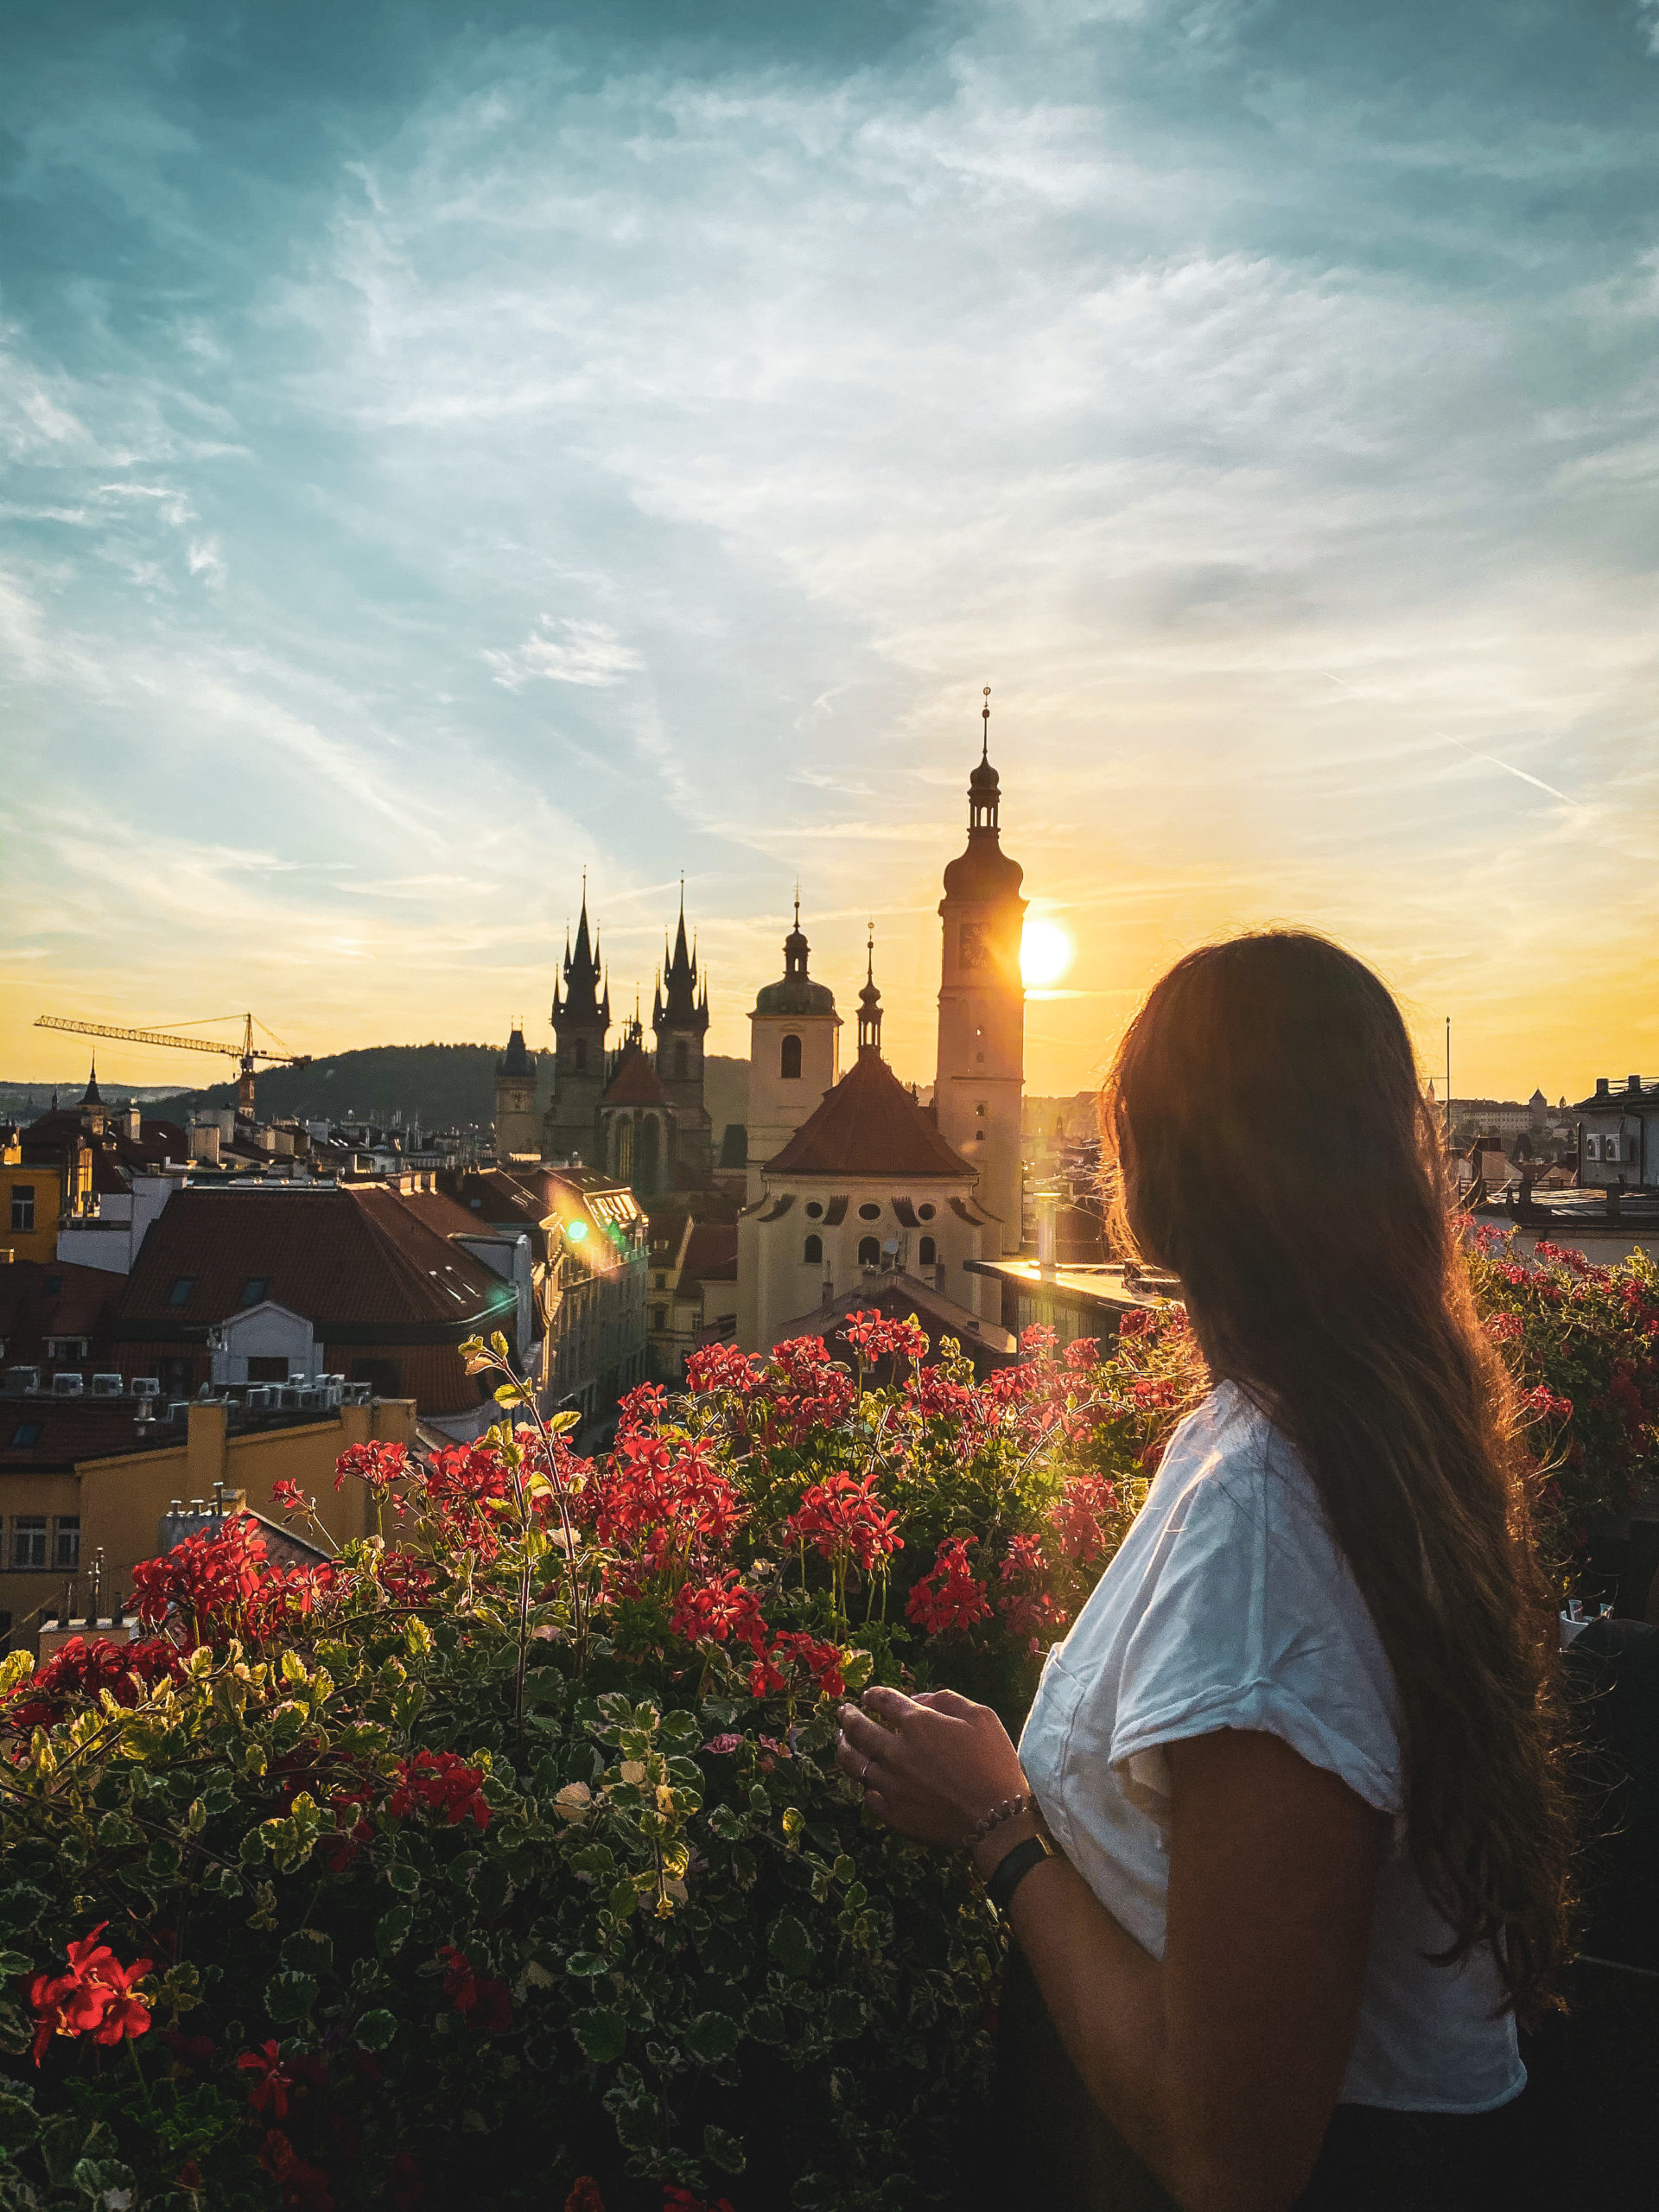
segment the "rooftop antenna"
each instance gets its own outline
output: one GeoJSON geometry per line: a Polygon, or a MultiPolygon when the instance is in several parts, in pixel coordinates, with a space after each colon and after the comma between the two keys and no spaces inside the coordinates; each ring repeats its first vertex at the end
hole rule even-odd
{"type": "Polygon", "coordinates": [[[800,887],[798,875],[794,895],[794,926],[798,932],[799,928],[800,887]]]}
{"type": "Polygon", "coordinates": [[[990,710],[988,702],[991,694],[991,687],[985,686],[982,696],[986,702],[982,712],[982,763],[987,762],[988,756],[988,723],[990,710]]]}

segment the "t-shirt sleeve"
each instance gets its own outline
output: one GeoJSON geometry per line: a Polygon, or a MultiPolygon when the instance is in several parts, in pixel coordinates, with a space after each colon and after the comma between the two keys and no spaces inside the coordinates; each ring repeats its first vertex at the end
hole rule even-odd
{"type": "Polygon", "coordinates": [[[1226,1727],[1277,1735],[1311,1764],[1336,1774],[1366,1802],[1400,1821],[1403,1793],[1392,1675],[1368,1611],[1304,1475],[1224,1463],[1207,1469],[1182,1496],[1160,1540],[1151,1596],[1126,1646],[1110,1745],[1109,1761],[1127,1796],[1160,1824],[1166,1819],[1170,1789],[1166,1745],[1226,1727]]]}

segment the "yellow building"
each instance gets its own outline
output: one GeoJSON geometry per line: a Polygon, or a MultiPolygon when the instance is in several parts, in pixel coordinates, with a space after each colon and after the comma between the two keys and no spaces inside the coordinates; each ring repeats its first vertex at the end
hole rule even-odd
{"type": "Polygon", "coordinates": [[[85,1209],[92,1189],[92,1147],[77,1135],[49,1146],[29,1144],[14,1123],[0,1126],[0,1249],[9,1250],[15,1259],[50,1262],[56,1257],[58,1232],[63,1223],[85,1209]]]}
{"type": "Polygon", "coordinates": [[[131,1592],[133,1566],[157,1553],[159,1523],[175,1504],[212,1503],[219,1484],[226,1499],[281,1519],[270,1499],[276,1482],[291,1479],[316,1498],[319,1516],[335,1545],[375,1531],[374,1500],[365,1484],[351,1480],[334,1491],[335,1461],[351,1446],[373,1440],[415,1444],[416,1405],[410,1399],[342,1405],[314,1419],[232,1427],[225,1402],[190,1404],[186,1421],[149,1444],[138,1439],[132,1399],[62,1402],[35,1394],[0,1401],[0,1507],[3,1507],[3,1562],[0,1564],[0,1609],[10,1614],[12,1644],[35,1643],[42,1610],[86,1611],[94,1563],[99,1563],[101,1611],[131,1592]]]}

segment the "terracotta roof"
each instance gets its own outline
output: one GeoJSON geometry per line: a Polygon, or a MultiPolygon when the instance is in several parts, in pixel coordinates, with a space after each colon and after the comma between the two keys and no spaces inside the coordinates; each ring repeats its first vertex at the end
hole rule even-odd
{"type": "Polygon", "coordinates": [[[601,1105],[670,1105],[669,1096],[639,1045],[632,1042],[624,1048],[600,1101],[601,1105]]]}
{"type": "MultiPolygon", "coordinates": [[[[112,1109],[105,1109],[112,1117],[104,1135],[113,1136],[115,1154],[125,1166],[140,1169],[160,1164],[165,1157],[179,1162],[187,1157],[188,1141],[186,1130],[177,1123],[141,1117],[139,1139],[130,1139],[116,1123],[112,1109]]],[[[26,1158],[31,1152],[61,1151],[65,1144],[79,1138],[96,1149],[101,1141],[84,1128],[78,1108],[49,1112],[29,1125],[21,1134],[26,1158]]]]}
{"type": "MultiPolygon", "coordinates": [[[[927,1359],[937,1359],[941,1338],[952,1336],[972,1359],[977,1377],[1018,1357],[1017,1340],[996,1323],[982,1319],[932,1285],[899,1269],[873,1277],[867,1275],[831,1305],[799,1316],[776,1327],[771,1334],[773,1345],[801,1335],[823,1337],[837,1357],[847,1357],[846,1345],[836,1344],[836,1332],[852,1313],[874,1311],[886,1319],[904,1320],[914,1317],[925,1329],[928,1338],[927,1359]]],[[[876,1372],[891,1380],[897,1363],[880,1362],[876,1372]]]]}
{"type": "Polygon", "coordinates": [[[682,1279],[710,1280],[728,1279],[735,1274],[738,1231],[735,1224],[706,1223],[694,1226],[682,1262],[682,1279]]]}
{"type": "Polygon", "coordinates": [[[301,1185],[241,1189],[191,1185],[175,1194],[149,1231],[118,1306],[116,1338],[199,1338],[209,1325],[241,1308],[246,1285],[257,1279],[261,1294],[308,1318],[321,1333],[341,1334],[355,1326],[408,1330],[413,1340],[447,1340],[494,1323],[514,1301],[512,1287],[428,1223],[404,1196],[384,1185],[365,1184],[331,1189],[301,1185]]]}
{"type": "Polygon", "coordinates": [[[0,1340],[6,1341],[8,1363],[18,1363],[22,1355],[12,1347],[20,1340],[61,1337],[90,1338],[97,1336],[123,1284],[122,1277],[108,1270],[55,1260],[48,1262],[18,1261],[0,1268],[0,1340]]]}
{"type": "Polygon", "coordinates": [[[134,1402],[131,1399],[57,1401],[42,1395],[29,1397],[0,1398],[0,1471],[69,1471],[79,1461],[157,1447],[157,1444],[178,1440],[176,1432],[156,1438],[154,1422],[144,1425],[151,1432],[146,1441],[137,1441],[134,1402]]]}
{"type": "Polygon", "coordinates": [[[883,1179],[895,1177],[976,1180],[976,1171],[944,1139],[924,1110],[876,1052],[866,1051],[765,1169],[769,1175],[830,1175],[883,1179]]]}

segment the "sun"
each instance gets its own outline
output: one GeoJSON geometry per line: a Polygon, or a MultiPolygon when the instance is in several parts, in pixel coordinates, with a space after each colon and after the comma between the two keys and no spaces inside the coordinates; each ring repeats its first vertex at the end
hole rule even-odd
{"type": "Polygon", "coordinates": [[[1040,988],[1054,984],[1068,969],[1075,951],[1069,934],[1059,924],[1047,918],[1027,918],[1023,931],[1020,959],[1022,979],[1027,988],[1040,988]]]}

